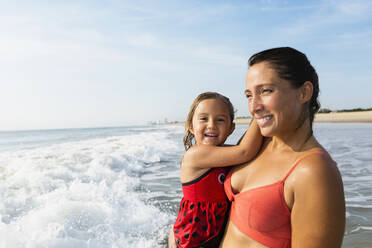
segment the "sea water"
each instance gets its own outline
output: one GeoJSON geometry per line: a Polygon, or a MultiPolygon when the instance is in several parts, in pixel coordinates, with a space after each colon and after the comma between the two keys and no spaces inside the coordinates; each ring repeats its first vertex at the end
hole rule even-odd
{"type": "MultiPolygon", "coordinates": [[[[53,248],[116,247],[167,247],[167,236],[175,217],[181,195],[181,187],[178,176],[181,157],[184,151],[182,142],[183,126],[172,126],[158,125],[108,128],[0,132],[0,248],[34,248],[49,247],[53,248]]],[[[333,124],[317,123],[314,128],[315,135],[323,146],[327,149],[338,164],[344,181],[347,204],[347,223],[343,247],[372,247],[372,124],[333,124]]],[[[235,144],[247,127],[241,124],[227,142],[235,144]]]]}

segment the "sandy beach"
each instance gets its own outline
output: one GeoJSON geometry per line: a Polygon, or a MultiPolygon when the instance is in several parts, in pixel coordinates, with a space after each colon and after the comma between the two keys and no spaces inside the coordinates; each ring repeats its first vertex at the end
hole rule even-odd
{"type": "Polygon", "coordinates": [[[318,122],[372,122],[372,111],[361,111],[359,112],[343,112],[339,113],[335,112],[327,113],[318,113],[316,116],[315,121],[318,122]]]}
{"type": "MultiPolygon", "coordinates": [[[[338,112],[324,113],[320,113],[316,114],[314,122],[372,122],[372,111],[361,111],[359,112],[338,112]]],[[[251,119],[249,118],[240,118],[233,121],[237,124],[245,124],[249,123],[251,119]]]]}

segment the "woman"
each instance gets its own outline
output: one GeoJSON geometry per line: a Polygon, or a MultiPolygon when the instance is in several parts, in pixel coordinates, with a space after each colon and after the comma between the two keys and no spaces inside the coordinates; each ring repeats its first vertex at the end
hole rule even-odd
{"type": "MultiPolygon", "coordinates": [[[[266,50],[252,56],[249,60],[249,68],[246,78],[246,88],[245,93],[248,99],[249,110],[258,123],[262,135],[266,137],[261,149],[256,157],[250,162],[234,167],[227,176],[225,182],[225,192],[232,203],[228,222],[220,247],[224,248],[237,247],[307,248],[318,247],[341,247],[345,223],[345,204],[342,179],[335,163],[313,135],[312,128],[313,119],[320,106],[318,101],[319,87],[317,74],[305,55],[292,48],[285,47],[266,50]]],[[[170,248],[174,242],[170,242],[170,248]]]]}
{"type": "Polygon", "coordinates": [[[285,47],[270,49],[253,55],[249,60],[249,69],[247,73],[245,93],[248,99],[249,109],[259,126],[262,135],[268,137],[255,159],[250,162],[236,167],[231,170],[225,181],[225,191],[232,203],[230,215],[223,240],[220,247],[302,247],[341,247],[345,223],[345,204],[342,179],[335,163],[324,149],[313,136],[312,125],[315,113],[319,110],[318,94],[319,90],[317,74],[304,54],[292,48],[285,47]]]}

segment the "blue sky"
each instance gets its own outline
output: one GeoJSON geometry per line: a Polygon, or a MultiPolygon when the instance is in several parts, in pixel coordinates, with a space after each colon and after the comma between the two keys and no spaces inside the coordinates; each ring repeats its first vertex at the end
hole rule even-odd
{"type": "Polygon", "coordinates": [[[197,94],[206,91],[216,91],[230,97],[237,111],[237,116],[248,116],[247,102],[244,96],[244,81],[248,59],[253,53],[269,48],[281,46],[291,46],[305,53],[319,73],[322,107],[337,109],[363,107],[372,107],[372,1],[365,0],[343,1],[258,1],[137,1],[4,1],[0,1],[0,130],[117,126],[137,124],[163,119],[184,121],[190,105],[197,94]]]}

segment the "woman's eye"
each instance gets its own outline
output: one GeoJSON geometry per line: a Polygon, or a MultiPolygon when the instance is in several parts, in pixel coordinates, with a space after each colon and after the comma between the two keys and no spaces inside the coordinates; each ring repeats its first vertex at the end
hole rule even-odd
{"type": "Polygon", "coordinates": [[[252,95],[250,94],[246,94],[246,98],[248,98],[248,99],[252,97],[252,95]]]}
{"type": "Polygon", "coordinates": [[[217,119],[217,121],[222,122],[226,121],[225,120],[225,119],[220,118],[222,119],[217,119]]]}
{"type": "Polygon", "coordinates": [[[270,93],[274,91],[270,89],[269,89],[263,89],[262,92],[265,93],[270,93]]]}

